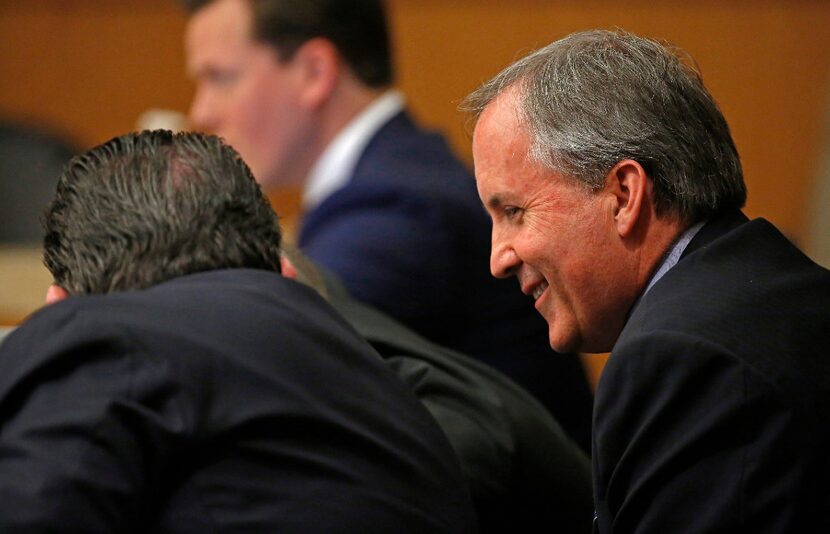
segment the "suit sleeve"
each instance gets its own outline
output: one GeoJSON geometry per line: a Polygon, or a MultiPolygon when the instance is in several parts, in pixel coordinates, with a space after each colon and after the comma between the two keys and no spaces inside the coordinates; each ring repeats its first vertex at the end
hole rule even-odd
{"type": "Polygon", "coordinates": [[[805,427],[780,398],[773,384],[766,382],[758,373],[722,348],[692,337],[671,333],[655,333],[626,341],[615,349],[603,373],[596,399],[594,430],[594,487],[599,532],[640,533],[784,532],[798,524],[798,504],[810,501],[800,480],[808,480],[809,460],[799,454],[799,443],[805,443],[805,427]]]}
{"type": "Polygon", "coordinates": [[[586,455],[566,437],[555,420],[531,396],[489,370],[452,352],[443,351],[437,354],[444,363],[427,362],[408,355],[387,357],[386,362],[404,382],[410,386],[439,424],[455,450],[473,498],[482,532],[533,532],[538,531],[589,532],[592,508],[590,464],[586,455]]]}
{"type": "Polygon", "coordinates": [[[463,279],[463,251],[451,238],[452,217],[442,209],[417,196],[403,197],[400,193],[366,190],[333,197],[313,216],[304,230],[300,245],[307,255],[336,274],[352,295],[383,310],[429,337],[432,328],[446,325],[435,325],[431,311],[453,309],[461,299],[463,279]]]}
{"type": "Polygon", "coordinates": [[[100,532],[123,532],[142,529],[143,521],[150,521],[154,507],[148,490],[164,473],[173,438],[182,429],[176,420],[177,409],[168,403],[172,390],[163,371],[154,364],[151,356],[137,353],[136,348],[104,332],[88,336],[77,334],[85,327],[74,321],[56,333],[24,326],[9,338],[0,351],[0,527],[0,531],[42,532],[49,531],[100,532]]]}

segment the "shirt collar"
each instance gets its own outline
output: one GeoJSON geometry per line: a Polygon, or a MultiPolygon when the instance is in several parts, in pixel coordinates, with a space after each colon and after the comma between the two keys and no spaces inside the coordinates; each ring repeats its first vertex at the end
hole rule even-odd
{"type": "Polygon", "coordinates": [[[317,206],[333,193],[348,183],[363,151],[375,133],[404,107],[404,99],[402,94],[395,90],[389,90],[375,100],[355,117],[337,135],[320,156],[311,171],[305,185],[302,200],[304,209],[309,210],[317,206]]]}
{"type": "Polygon", "coordinates": [[[660,265],[654,273],[642,294],[645,295],[659,279],[663,277],[670,269],[676,265],[685,249],[700,229],[702,228],[706,221],[704,220],[693,225],[683,232],[666,255],[660,265]]]}

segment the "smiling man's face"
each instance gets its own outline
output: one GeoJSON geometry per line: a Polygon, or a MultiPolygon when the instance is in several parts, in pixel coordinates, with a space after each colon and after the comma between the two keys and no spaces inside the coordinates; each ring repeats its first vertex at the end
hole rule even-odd
{"type": "Polygon", "coordinates": [[[534,297],[536,308],[549,324],[550,345],[559,352],[603,352],[609,350],[624,323],[629,289],[616,287],[625,280],[624,262],[617,264],[614,255],[620,246],[613,220],[612,196],[601,191],[593,192],[572,179],[545,168],[528,157],[530,139],[516,118],[513,95],[506,92],[489,105],[481,115],[474,134],[473,144],[476,178],[479,194],[493,222],[491,259],[491,271],[495,277],[516,276],[523,292],[534,297]]]}

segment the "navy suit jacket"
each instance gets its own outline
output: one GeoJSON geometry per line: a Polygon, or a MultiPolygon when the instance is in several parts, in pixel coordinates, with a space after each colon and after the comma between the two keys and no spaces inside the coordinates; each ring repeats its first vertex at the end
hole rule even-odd
{"type": "Polygon", "coordinates": [[[830,273],[807,258],[763,218],[750,222],[738,212],[708,222],[689,244],[679,262],[647,292],[634,309],[606,365],[598,388],[595,411],[594,478],[598,531],[620,533],[753,533],[830,532],[830,360],[825,353],[830,345],[830,273]]]}
{"type": "Polygon", "coordinates": [[[239,269],[187,275],[142,291],[69,299],[41,310],[8,337],[0,348],[0,532],[341,532],[474,532],[474,513],[453,452],[440,429],[409,389],[388,370],[375,352],[314,291],[271,272],[239,269]]]}
{"type": "Polygon", "coordinates": [[[592,398],[583,368],[575,355],[556,355],[549,346],[547,326],[513,280],[496,280],[489,273],[490,222],[479,200],[474,179],[452,153],[441,136],[421,131],[403,111],[381,128],[367,145],[348,184],[304,215],[298,243],[311,259],[336,273],[353,296],[380,309],[432,341],[470,355],[496,367],[533,393],[584,448],[589,448],[590,420],[592,398]]]}

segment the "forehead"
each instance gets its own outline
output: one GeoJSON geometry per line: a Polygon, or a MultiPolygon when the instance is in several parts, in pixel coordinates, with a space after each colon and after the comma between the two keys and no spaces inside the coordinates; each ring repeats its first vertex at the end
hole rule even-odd
{"type": "Polygon", "coordinates": [[[562,202],[568,199],[584,199],[591,196],[590,192],[572,179],[543,165],[530,156],[531,138],[517,114],[517,95],[506,92],[491,102],[480,116],[473,137],[473,152],[476,180],[480,197],[486,208],[495,209],[504,204],[514,204],[523,205],[544,199],[562,202]]]}
{"type": "Polygon", "coordinates": [[[484,109],[480,114],[474,132],[474,140],[479,137],[483,136],[488,139],[494,134],[500,133],[504,134],[512,133],[520,130],[520,122],[518,118],[519,95],[517,90],[512,88],[508,88],[494,98],[484,109]]]}
{"type": "Polygon", "coordinates": [[[247,0],[217,0],[208,4],[194,13],[188,23],[185,38],[185,45],[190,65],[198,64],[206,61],[215,60],[230,56],[249,44],[253,44],[251,37],[252,15],[251,9],[247,0]]]}
{"type": "Polygon", "coordinates": [[[528,159],[530,144],[530,137],[518,119],[515,109],[516,99],[512,94],[505,93],[493,100],[481,113],[473,134],[473,154],[476,177],[480,186],[489,184],[498,178],[508,177],[518,170],[527,171],[536,164],[528,159]]]}
{"type": "Polygon", "coordinates": [[[508,89],[488,104],[479,117],[473,136],[473,155],[477,170],[480,165],[486,169],[497,164],[501,165],[526,161],[530,146],[530,137],[527,133],[526,127],[522,124],[517,113],[519,102],[516,90],[508,89]]]}

